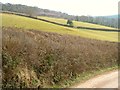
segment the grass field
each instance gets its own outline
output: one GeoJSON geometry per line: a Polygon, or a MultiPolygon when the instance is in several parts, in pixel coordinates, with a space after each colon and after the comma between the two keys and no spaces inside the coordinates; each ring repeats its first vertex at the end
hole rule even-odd
{"type": "MultiPolygon", "coordinates": [[[[96,31],[81,29],[75,29],[67,27],[57,25],[42,21],[29,18],[15,15],[9,14],[2,14],[2,26],[9,27],[14,27],[26,29],[31,29],[44,31],[51,32],[55,32],[61,34],[68,34],[76,36],[79,36],[87,38],[102,40],[109,41],[118,42],[118,33],[116,32],[110,32],[100,31],[96,31]]],[[[92,28],[92,24],[91,24],[86,25],[86,23],[82,23],[85,25],[82,26],[89,26],[91,25],[92,28]]],[[[61,20],[57,20],[62,23],[63,22],[65,22],[61,20]]],[[[77,22],[76,25],[78,24],[77,22]]],[[[81,23],[83,22],[79,22],[81,23]]],[[[102,27],[104,27],[103,25],[102,27]]]]}
{"type": "MultiPolygon", "coordinates": [[[[97,28],[110,29],[116,29],[114,28],[105,26],[94,24],[89,23],[85,22],[83,22],[73,21],[74,26],[79,26],[86,27],[97,28]]],[[[38,18],[46,19],[47,20],[55,22],[62,24],[67,24],[67,20],[66,19],[56,18],[43,16],[39,16],[38,18]]]]}

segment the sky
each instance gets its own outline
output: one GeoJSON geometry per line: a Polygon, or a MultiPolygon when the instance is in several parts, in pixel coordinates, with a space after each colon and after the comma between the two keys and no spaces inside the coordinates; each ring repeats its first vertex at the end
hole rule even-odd
{"type": "Polygon", "coordinates": [[[31,6],[36,6],[40,8],[53,10],[58,11],[59,11],[70,14],[71,15],[80,15],[78,16],[82,15],[97,16],[101,16],[114,15],[118,14],[118,3],[120,0],[0,0],[0,2],[5,3],[20,4],[31,6]]]}

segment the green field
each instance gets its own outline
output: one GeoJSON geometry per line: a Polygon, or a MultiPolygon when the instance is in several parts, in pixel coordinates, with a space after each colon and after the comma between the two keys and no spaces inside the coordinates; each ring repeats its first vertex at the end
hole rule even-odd
{"type": "MultiPolygon", "coordinates": [[[[115,28],[104,26],[90,23],[84,22],[73,21],[74,26],[78,26],[87,27],[94,28],[98,28],[111,29],[115,29],[115,28]]],[[[67,24],[67,20],[66,19],[56,18],[43,16],[39,16],[38,18],[39,18],[51,21],[56,22],[62,24],[67,24]]]]}
{"type": "MultiPolygon", "coordinates": [[[[71,35],[84,37],[89,38],[108,41],[118,42],[118,33],[116,32],[110,32],[100,31],[96,31],[81,29],[75,29],[67,27],[57,25],[42,21],[29,18],[15,15],[9,14],[1,14],[2,16],[2,26],[9,27],[14,27],[26,29],[31,29],[44,31],[51,32],[55,32],[61,34],[67,34],[71,35]]],[[[93,24],[89,24],[80,22],[78,23],[82,23],[81,25],[84,26],[88,26],[92,27],[93,24]]],[[[61,19],[57,20],[58,19],[53,19],[62,23],[66,22],[65,21],[61,19]]],[[[105,26],[101,26],[101,28],[103,27],[105,26]]],[[[76,24],[77,26],[78,22],[76,24]]]]}

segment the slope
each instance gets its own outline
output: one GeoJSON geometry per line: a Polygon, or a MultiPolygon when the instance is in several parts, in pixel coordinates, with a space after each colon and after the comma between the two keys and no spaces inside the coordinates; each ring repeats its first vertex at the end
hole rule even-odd
{"type": "Polygon", "coordinates": [[[109,41],[118,42],[118,33],[116,32],[111,32],[99,31],[95,31],[89,30],[89,31],[82,29],[75,29],[67,27],[57,25],[42,21],[29,18],[15,15],[9,14],[1,14],[2,16],[2,26],[7,27],[13,27],[22,28],[27,30],[28,29],[32,29],[44,31],[49,32],[55,32],[61,34],[67,34],[71,35],[84,37],[87,38],[102,40],[109,41]]]}
{"type": "MultiPolygon", "coordinates": [[[[91,27],[89,28],[93,27],[91,28],[97,28],[110,29],[115,29],[115,28],[104,26],[90,23],[77,21],[73,21],[74,26],[78,26],[87,27],[91,27]]],[[[47,20],[57,22],[55,23],[66,24],[67,22],[67,20],[66,19],[56,18],[43,16],[38,16],[38,18],[46,19],[47,20]]]]}

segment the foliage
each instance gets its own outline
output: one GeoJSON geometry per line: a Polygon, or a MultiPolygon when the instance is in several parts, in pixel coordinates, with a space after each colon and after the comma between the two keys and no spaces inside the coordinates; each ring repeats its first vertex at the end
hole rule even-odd
{"type": "Polygon", "coordinates": [[[72,20],[67,20],[67,24],[70,26],[73,26],[73,24],[72,20]]]}
{"type": "Polygon", "coordinates": [[[27,30],[15,28],[10,28],[3,27],[2,29],[3,35],[3,39],[2,37],[3,43],[2,47],[3,51],[2,55],[3,63],[3,79],[3,87],[8,87],[6,88],[15,87],[22,87],[35,88],[39,86],[40,87],[49,88],[55,86],[53,85],[57,85],[61,86],[63,82],[70,80],[77,77],[86,72],[97,70],[99,71],[102,68],[113,67],[111,66],[117,65],[118,57],[118,43],[116,43],[101,41],[89,39],[82,38],[78,36],[64,35],[62,35],[55,33],[44,32],[35,30],[27,30]]]}

